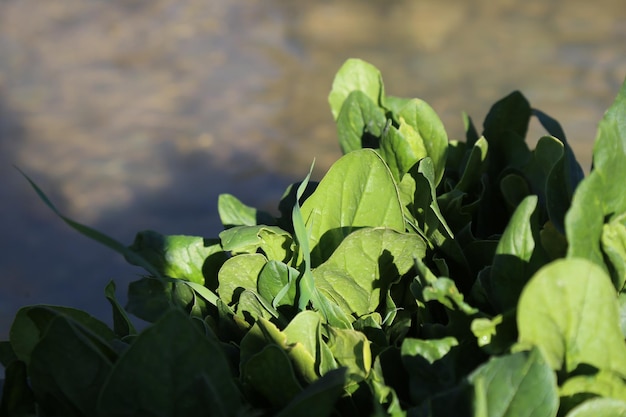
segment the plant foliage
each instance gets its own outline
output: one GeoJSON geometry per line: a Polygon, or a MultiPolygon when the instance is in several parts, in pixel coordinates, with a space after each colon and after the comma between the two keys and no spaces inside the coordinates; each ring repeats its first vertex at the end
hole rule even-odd
{"type": "Polygon", "coordinates": [[[120,253],[131,263],[143,267],[148,275],[129,285],[127,306],[117,303],[113,282],[104,290],[113,310],[113,328],[76,309],[44,305],[23,307],[16,315],[8,341],[0,343],[0,359],[6,368],[0,415],[81,416],[383,416],[570,417],[626,415],[626,193],[621,179],[626,178],[626,84],[600,123],[593,155],[594,166],[586,179],[557,121],[531,106],[519,91],[496,102],[486,117],[481,135],[467,115],[465,141],[449,140],[437,113],[424,101],[386,95],[380,71],[368,63],[351,58],[338,70],[329,99],[343,155],[318,183],[307,178],[287,189],[279,204],[280,216],[262,212],[229,195],[220,196],[217,207],[225,229],[216,238],[165,236],[153,231],[140,232],[130,247],[61,215],[38,187],[30,181],[45,203],[73,228],[120,253]],[[533,116],[547,131],[532,150],[524,139],[533,116]],[[128,313],[151,323],[137,332],[128,313]]]}

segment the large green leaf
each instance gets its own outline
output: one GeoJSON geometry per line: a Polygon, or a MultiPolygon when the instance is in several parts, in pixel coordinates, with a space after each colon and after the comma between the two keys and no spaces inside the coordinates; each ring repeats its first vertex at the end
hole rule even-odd
{"type": "MultiPolygon", "coordinates": [[[[168,236],[152,231],[144,231],[137,234],[134,242],[129,249],[152,264],[163,276],[181,279],[201,284],[205,284],[205,276],[213,275],[226,258],[218,241],[194,236],[176,235],[168,236]]],[[[128,262],[135,264],[132,258],[127,258],[128,262]]]]}
{"type": "Polygon", "coordinates": [[[270,402],[274,407],[281,408],[287,405],[296,395],[303,390],[295,374],[289,358],[283,349],[277,345],[273,344],[269,344],[258,353],[249,358],[241,370],[242,373],[241,378],[243,384],[246,389],[252,389],[262,395],[263,399],[270,402]]]}
{"type": "Polygon", "coordinates": [[[626,378],[626,349],[620,327],[617,298],[609,277],[603,269],[584,259],[575,258],[555,261],[542,268],[533,276],[524,289],[518,302],[518,317],[519,341],[524,345],[536,345],[543,353],[551,367],[565,375],[591,367],[601,370],[608,370],[626,378]]]}
{"type": "Polygon", "coordinates": [[[447,337],[442,339],[425,340],[409,338],[403,340],[401,348],[402,362],[409,375],[409,388],[412,401],[418,404],[437,393],[453,387],[456,383],[454,349],[459,343],[454,337],[447,337]]]}
{"type": "Polygon", "coordinates": [[[113,416],[153,415],[164,416],[178,416],[199,415],[211,410],[211,415],[220,416],[233,416],[242,408],[241,396],[236,386],[228,363],[220,343],[214,336],[201,334],[191,320],[178,310],[172,309],[156,323],[141,333],[115,364],[113,370],[102,391],[97,404],[102,415],[113,416]]]}
{"type": "Polygon", "coordinates": [[[293,416],[306,417],[329,417],[333,415],[334,405],[344,390],[344,385],[347,377],[345,369],[341,368],[327,373],[307,387],[299,394],[279,413],[274,417],[289,417],[293,416]]]}
{"type": "Polygon", "coordinates": [[[361,91],[375,103],[381,106],[384,95],[384,88],[381,74],[379,70],[372,65],[360,59],[348,59],[342,66],[337,73],[333,82],[331,91],[329,95],[328,99],[334,119],[336,120],[348,95],[354,91],[361,91]]]}
{"type": "Polygon", "coordinates": [[[320,291],[344,309],[345,313],[360,316],[375,311],[380,305],[384,306],[387,293],[392,284],[413,267],[415,257],[422,260],[426,251],[426,245],[423,239],[417,234],[400,233],[390,229],[378,228],[365,228],[357,231],[348,236],[325,263],[313,270],[316,286],[320,291]]]}
{"type": "Polygon", "coordinates": [[[319,184],[315,191],[302,205],[301,212],[305,222],[310,231],[311,263],[316,266],[327,260],[343,239],[353,231],[363,227],[385,227],[399,231],[404,231],[404,218],[395,183],[388,168],[379,155],[371,149],[362,149],[345,155],[334,164],[319,184]]]}
{"type": "Polygon", "coordinates": [[[36,347],[40,340],[46,333],[49,325],[58,317],[64,317],[73,322],[73,325],[82,329],[107,342],[113,341],[116,337],[115,333],[104,323],[100,321],[83,311],[74,308],[43,305],[35,305],[21,308],[16,315],[10,330],[10,339],[13,350],[17,358],[29,365],[32,351],[36,347]]]}
{"type": "Polygon", "coordinates": [[[494,357],[470,375],[468,379],[474,387],[474,415],[484,417],[549,417],[556,416],[559,404],[556,376],[538,349],[530,351],[519,352],[500,357],[494,357]]]}
{"type": "Polygon", "coordinates": [[[33,391],[38,399],[46,415],[72,415],[73,410],[78,409],[85,415],[93,416],[98,414],[97,401],[101,390],[109,376],[113,365],[114,355],[112,349],[106,345],[104,339],[97,345],[92,334],[91,339],[69,319],[60,315],[53,319],[42,338],[33,350],[28,370],[33,391]]]}
{"type": "MultiPolygon", "coordinates": [[[[568,257],[578,257],[588,259],[607,271],[612,270],[606,266],[601,245],[601,240],[603,232],[603,225],[626,213],[626,195],[621,178],[626,178],[626,101],[626,82],[614,102],[605,114],[599,126],[593,153],[593,169],[588,177],[580,183],[573,197],[571,208],[565,217],[565,227],[569,244],[568,251],[568,257]]],[[[619,291],[622,287],[626,278],[613,273],[613,281],[619,291]]],[[[612,242],[616,251],[623,251],[623,242],[612,242]]]]}
{"type": "Polygon", "coordinates": [[[29,383],[27,370],[24,362],[15,360],[5,366],[4,373],[4,380],[0,381],[0,389],[1,393],[0,404],[0,415],[5,416],[36,416],[36,400],[29,383]]]}

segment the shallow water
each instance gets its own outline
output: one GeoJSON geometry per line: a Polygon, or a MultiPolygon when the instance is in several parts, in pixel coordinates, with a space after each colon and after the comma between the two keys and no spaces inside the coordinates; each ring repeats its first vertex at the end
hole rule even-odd
{"type": "MultiPolygon", "coordinates": [[[[86,309],[101,318],[109,318],[103,287],[113,278],[123,300],[127,283],[142,272],[68,228],[43,205],[12,165],[17,165],[35,179],[64,213],[130,244],[137,230],[153,229],[170,234],[216,235],[220,229],[215,207],[218,194],[229,191],[249,204],[273,210],[286,185],[304,177],[314,156],[318,178],[340,155],[326,98],[335,72],[347,57],[360,57],[380,67],[389,94],[425,98],[441,116],[451,138],[462,137],[461,111],[467,111],[479,126],[491,103],[518,88],[534,105],[560,120],[584,167],[588,167],[597,122],[616,94],[626,74],[626,4],[611,0],[498,1],[476,0],[383,1],[361,2],[355,0],[294,2],[283,0],[154,0],[147,2],[136,0],[0,0],[0,226],[3,233],[0,260],[0,338],[4,338],[17,307],[34,303],[62,304],[86,309]]],[[[534,126],[529,140],[536,140],[542,132],[534,126]]]]}

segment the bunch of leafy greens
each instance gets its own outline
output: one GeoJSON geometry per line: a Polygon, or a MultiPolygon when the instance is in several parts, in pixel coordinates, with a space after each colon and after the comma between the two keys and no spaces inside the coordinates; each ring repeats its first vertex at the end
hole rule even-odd
{"type": "MultiPolygon", "coordinates": [[[[69,226],[123,254],[130,263],[144,267],[149,275],[129,285],[127,307],[118,304],[113,282],[104,291],[113,309],[113,328],[76,309],[45,305],[23,307],[15,318],[8,341],[0,344],[0,358],[6,369],[0,415],[81,416],[458,416],[497,417],[528,416],[626,416],[626,187],[626,85],[601,121],[593,154],[594,168],[585,179],[558,122],[532,107],[518,91],[497,102],[487,115],[480,135],[469,116],[465,116],[466,141],[449,141],[440,119],[425,101],[386,95],[379,70],[365,62],[351,58],[338,71],[329,98],[343,155],[317,184],[308,177],[287,189],[279,205],[279,218],[250,207],[231,195],[220,195],[217,205],[224,229],[215,240],[191,236],[166,236],[150,231],[141,232],[129,247],[57,213],[69,226]],[[535,116],[547,132],[531,151],[525,140],[530,119],[535,116]],[[127,313],[152,323],[139,333],[127,313]]],[[[38,187],[32,184],[45,202],[56,211],[38,187]]]]}

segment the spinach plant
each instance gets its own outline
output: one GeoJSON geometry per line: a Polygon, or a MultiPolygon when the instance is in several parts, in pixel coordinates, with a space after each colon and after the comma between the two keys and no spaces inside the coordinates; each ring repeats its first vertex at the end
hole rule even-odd
{"type": "Polygon", "coordinates": [[[465,141],[449,140],[440,119],[425,101],[386,95],[379,70],[365,62],[351,58],[340,68],[328,97],[343,155],[318,183],[307,177],[284,192],[277,217],[246,205],[233,195],[221,195],[216,206],[225,229],[217,237],[169,236],[143,230],[129,247],[61,215],[34,182],[30,182],[45,203],[72,227],[123,255],[132,264],[145,268],[146,276],[130,284],[125,308],[117,301],[113,281],[104,290],[113,312],[112,328],[85,312],[67,307],[40,305],[24,307],[16,314],[8,341],[0,343],[0,360],[6,368],[0,415],[77,416],[475,416],[479,417],[548,416],[626,416],[626,187],[626,83],[600,123],[593,153],[594,166],[586,179],[558,122],[530,105],[518,91],[493,104],[479,133],[471,118],[465,114],[465,141]],[[534,116],[547,131],[531,151],[525,140],[529,122],[534,116]],[[136,331],[129,313],[150,323],[143,331],[136,331]]]}

